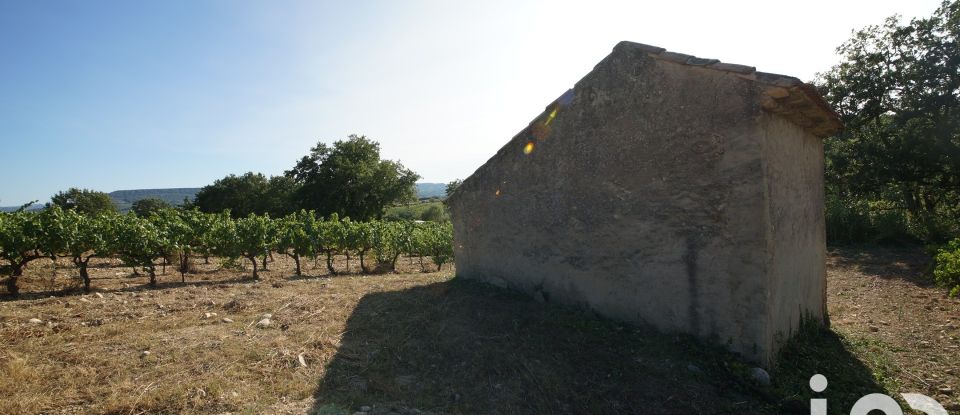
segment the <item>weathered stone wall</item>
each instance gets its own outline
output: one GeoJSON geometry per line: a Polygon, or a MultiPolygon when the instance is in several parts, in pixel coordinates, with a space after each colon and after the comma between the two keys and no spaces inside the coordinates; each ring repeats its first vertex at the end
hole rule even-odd
{"type": "Polygon", "coordinates": [[[765,114],[760,121],[764,131],[763,138],[764,171],[767,191],[767,211],[770,237],[767,250],[770,264],[768,276],[771,280],[769,328],[777,347],[796,331],[802,318],[821,320],[825,317],[826,261],[823,175],[824,157],[822,140],[778,116],[765,114]]]}
{"type": "Polygon", "coordinates": [[[767,202],[777,183],[765,178],[766,172],[780,172],[764,165],[764,154],[788,151],[768,143],[798,127],[767,122],[760,105],[762,89],[754,82],[731,73],[677,64],[632,49],[619,47],[574,87],[462,184],[452,201],[458,276],[482,280],[542,296],[552,302],[581,305],[613,318],[651,324],[663,330],[690,333],[720,342],[754,360],[767,363],[775,350],[774,329],[783,328],[795,301],[771,300],[774,287],[786,291],[793,286],[773,281],[791,274],[792,262],[774,254],[790,249],[788,233],[771,233],[769,220],[789,221],[807,214],[767,215],[782,205],[767,202]],[[780,235],[785,241],[770,242],[780,235]]]}

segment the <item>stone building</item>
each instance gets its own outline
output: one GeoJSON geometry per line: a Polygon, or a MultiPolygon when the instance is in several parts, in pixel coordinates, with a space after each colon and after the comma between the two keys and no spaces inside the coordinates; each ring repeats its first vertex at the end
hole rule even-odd
{"type": "Polygon", "coordinates": [[[462,184],[449,200],[454,223],[457,275],[527,292],[537,299],[586,307],[611,318],[651,325],[665,331],[689,333],[718,343],[760,364],[770,364],[783,343],[805,319],[825,321],[825,240],[822,138],[842,128],[835,114],[811,86],[791,77],[755,71],[752,67],[699,58],[637,43],[621,42],[592,71],[556,100],[462,184]]]}

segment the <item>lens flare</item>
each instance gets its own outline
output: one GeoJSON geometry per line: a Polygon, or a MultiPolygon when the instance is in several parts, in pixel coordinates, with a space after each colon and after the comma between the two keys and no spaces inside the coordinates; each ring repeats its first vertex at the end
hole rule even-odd
{"type": "Polygon", "coordinates": [[[528,141],[524,147],[523,150],[524,154],[529,154],[533,152],[535,145],[533,141],[528,141]]]}
{"type": "Polygon", "coordinates": [[[548,116],[548,117],[544,124],[548,127],[553,120],[554,120],[557,115],[557,108],[554,108],[548,116]]]}

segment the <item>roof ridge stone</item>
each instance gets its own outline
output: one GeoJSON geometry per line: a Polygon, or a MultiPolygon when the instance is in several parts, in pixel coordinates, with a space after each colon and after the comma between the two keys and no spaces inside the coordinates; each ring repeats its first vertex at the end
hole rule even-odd
{"type": "Polygon", "coordinates": [[[780,74],[758,71],[752,66],[722,62],[716,59],[702,58],[692,55],[670,51],[661,47],[630,41],[621,41],[613,49],[614,53],[621,50],[641,52],[660,60],[683,65],[701,67],[731,73],[765,86],[766,98],[764,108],[788,117],[822,137],[832,134],[842,129],[842,125],[836,113],[823,99],[813,86],[795,77],[780,74]]]}

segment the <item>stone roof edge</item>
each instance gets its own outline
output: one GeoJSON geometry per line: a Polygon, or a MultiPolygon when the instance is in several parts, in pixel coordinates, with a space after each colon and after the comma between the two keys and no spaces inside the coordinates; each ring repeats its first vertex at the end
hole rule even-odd
{"type": "Polygon", "coordinates": [[[669,51],[664,48],[630,41],[621,41],[613,49],[614,53],[621,50],[640,51],[656,59],[678,64],[727,72],[742,78],[751,80],[763,86],[765,93],[761,104],[765,110],[782,115],[821,138],[837,133],[843,128],[839,117],[813,86],[791,76],[757,71],[755,67],[751,66],[722,62],[716,59],[701,58],[691,55],[669,51]]]}

